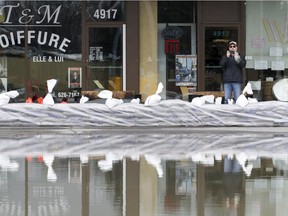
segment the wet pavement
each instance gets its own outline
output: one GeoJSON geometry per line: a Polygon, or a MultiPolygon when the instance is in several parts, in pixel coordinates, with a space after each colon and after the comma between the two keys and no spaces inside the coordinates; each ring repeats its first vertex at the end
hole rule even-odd
{"type": "Polygon", "coordinates": [[[259,128],[255,127],[247,128],[236,127],[226,128],[124,128],[103,128],[99,129],[87,128],[49,128],[3,128],[0,133],[0,216],[92,216],[97,215],[106,216],[162,216],[183,215],[208,216],[212,215],[255,216],[283,216],[287,214],[288,184],[288,141],[287,128],[259,128]]]}

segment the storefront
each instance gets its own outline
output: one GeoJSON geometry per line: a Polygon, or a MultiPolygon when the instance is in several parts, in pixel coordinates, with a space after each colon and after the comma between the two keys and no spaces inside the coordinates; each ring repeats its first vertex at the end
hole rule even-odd
{"type": "MultiPolygon", "coordinates": [[[[126,85],[127,69],[137,72],[139,65],[132,63],[126,66],[127,56],[131,56],[131,51],[137,40],[127,45],[126,41],[131,39],[131,31],[137,31],[133,16],[137,16],[137,4],[122,1],[1,1],[0,16],[1,27],[0,44],[1,81],[3,91],[16,90],[22,93],[17,101],[23,101],[28,97],[36,98],[45,96],[47,89],[46,80],[51,79],[58,79],[53,93],[56,99],[65,97],[72,98],[81,94],[81,90],[109,89],[114,90],[126,90],[127,87],[136,91],[138,87],[132,86],[126,85]],[[129,13],[131,9],[135,13],[129,13]]],[[[134,51],[133,56],[137,57],[134,51]]]]}
{"type": "Polygon", "coordinates": [[[191,91],[221,91],[222,75],[222,70],[219,66],[220,59],[227,47],[227,41],[232,40],[238,41],[238,46],[241,53],[246,56],[247,64],[243,75],[245,82],[252,80],[266,81],[266,77],[272,77],[274,81],[285,76],[286,64],[286,28],[287,1],[123,1],[97,1],[0,1],[0,8],[0,73],[2,84],[1,90],[6,91],[17,89],[21,94],[17,101],[22,103],[28,97],[43,97],[47,92],[46,81],[51,78],[59,80],[53,92],[56,100],[64,97],[73,98],[78,95],[84,90],[108,89],[114,91],[125,91],[130,90],[142,95],[142,102],[148,96],[155,93],[158,83],[162,82],[164,86],[162,94],[163,98],[180,98],[184,89],[191,91]]]}

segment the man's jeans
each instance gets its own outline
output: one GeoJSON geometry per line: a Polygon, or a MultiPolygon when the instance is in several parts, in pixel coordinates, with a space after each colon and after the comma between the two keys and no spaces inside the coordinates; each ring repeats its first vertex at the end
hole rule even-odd
{"type": "Polygon", "coordinates": [[[234,101],[235,103],[237,99],[241,94],[242,84],[240,83],[224,83],[224,93],[225,101],[226,105],[228,103],[228,99],[232,99],[232,92],[234,92],[234,101]]]}

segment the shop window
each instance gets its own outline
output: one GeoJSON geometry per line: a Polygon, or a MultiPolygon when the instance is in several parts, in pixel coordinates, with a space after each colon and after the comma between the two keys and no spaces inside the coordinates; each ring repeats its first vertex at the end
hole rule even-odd
{"type": "Polygon", "coordinates": [[[17,26],[19,17],[17,15],[21,13],[24,8],[24,2],[6,1],[11,5],[19,5],[13,8],[13,12],[9,17],[6,9],[1,8],[0,19],[1,30],[0,31],[1,35],[0,42],[0,87],[1,92],[5,91],[16,90],[22,93],[19,98],[24,99],[25,85],[25,71],[26,73],[25,64],[25,51],[24,26],[17,26]],[[10,25],[5,24],[10,22],[10,25]]]}
{"type": "Polygon", "coordinates": [[[123,47],[122,43],[123,39],[123,27],[105,27],[98,28],[89,28],[89,36],[88,53],[89,57],[88,66],[88,74],[90,81],[88,84],[88,90],[101,89],[108,89],[114,91],[118,91],[122,90],[123,82],[123,47]]]}
{"type": "Polygon", "coordinates": [[[247,76],[249,80],[259,80],[271,82],[288,76],[288,72],[287,68],[288,62],[287,54],[288,52],[287,46],[288,36],[287,1],[257,1],[249,2],[246,5],[246,45],[246,50],[247,62],[246,67],[247,71],[247,76]]]}
{"type": "Polygon", "coordinates": [[[195,23],[196,21],[196,2],[190,1],[158,1],[158,23],[195,23]]]}
{"type": "Polygon", "coordinates": [[[54,90],[68,92],[68,70],[72,67],[81,67],[82,62],[81,45],[81,8],[82,3],[78,1],[12,1],[5,1],[2,5],[0,19],[1,23],[1,51],[0,62],[3,69],[0,73],[2,82],[5,81],[6,74],[7,90],[22,89],[21,93],[27,93],[20,96],[18,101],[25,101],[25,98],[30,97],[34,98],[43,97],[47,94],[47,86],[46,81],[49,79],[57,79],[58,81],[54,90]]]}
{"type": "Polygon", "coordinates": [[[37,15],[30,24],[28,30],[28,40],[30,33],[31,43],[28,42],[28,49],[27,53],[29,61],[28,80],[28,96],[36,98],[45,96],[47,93],[47,88],[46,81],[49,79],[57,79],[58,81],[54,89],[54,95],[56,98],[69,97],[75,96],[70,93],[71,90],[68,83],[71,68],[81,68],[82,64],[81,45],[81,2],[75,1],[56,2],[52,1],[42,2],[44,1],[34,1],[29,4],[30,9],[37,10],[40,8],[42,13],[38,13],[34,11],[37,15]],[[42,15],[49,13],[48,10],[50,10],[50,17],[42,15]],[[36,35],[32,34],[34,31],[36,35]]]}
{"type": "Polygon", "coordinates": [[[181,93],[180,86],[188,86],[194,89],[197,89],[197,64],[196,41],[196,2],[190,1],[158,1],[158,32],[160,33],[158,37],[158,52],[160,81],[166,84],[166,98],[172,99],[174,98],[178,98],[181,93]],[[166,74],[165,78],[162,74],[166,74]]]}

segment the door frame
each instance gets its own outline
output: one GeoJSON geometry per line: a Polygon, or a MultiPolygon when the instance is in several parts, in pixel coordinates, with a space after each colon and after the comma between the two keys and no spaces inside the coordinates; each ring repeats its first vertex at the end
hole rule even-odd
{"type": "Polygon", "coordinates": [[[198,71],[199,69],[198,78],[198,85],[197,91],[205,91],[205,61],[206,57],[204,51],[200,52],[199,51],[200,50],[205,50],[205,29],[208,27],[230,28],[236,28],[238,31],[238,38],[239,50],[242,52],[240,53],[244,52],[245,46],[245,40],[243,40],[242,33],[241,23],[237,23],[223,24],[216,23],[214,24],[207,23],[203,24],[198,24],[198,29],[197,38],[201,38],[198,42],[198,57],[198,71]]]}
{"type": "Polygon", "coordinates": [[[126,61],[126,32],[126,24],[120,23],[91,23],[87,23],[89,24],[85,24],[85,25],[82,38],[83,38],[82,43],[83,44],[82,51],[83,78],[83,88],[87,89],[89,86],[88,82],[89,84],[90,75],[88,70],[89,58],[89,52],[88,54],[89,46],[89,29],[92,28],[122,28],[122,81],[122,90],[126,92],[126,85],[127,87],[126,80],[127,76],[126,72],[127,68],[126,61]]]}

